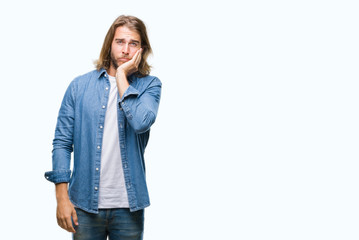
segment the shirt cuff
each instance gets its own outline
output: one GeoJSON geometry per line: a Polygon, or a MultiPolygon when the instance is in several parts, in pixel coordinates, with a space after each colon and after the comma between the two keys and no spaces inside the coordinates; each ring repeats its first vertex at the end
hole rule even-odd
{"type": "Polygon", "coordinates": [[[45,175],[44,175],[47,180],[56,184],[57,183],[66,182],[70,182],[71,170],[54,170],[52,171],[45,172],[45,175]]]}

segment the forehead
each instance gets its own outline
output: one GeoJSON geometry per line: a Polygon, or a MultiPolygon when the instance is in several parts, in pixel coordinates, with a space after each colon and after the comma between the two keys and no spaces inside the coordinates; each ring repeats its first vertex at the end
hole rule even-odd
{"type": "Polygon", "coordinates": [[[140,41],[140,36],[137,31],[132,30],[125,26],[119,26],[121,27],[117,27],[115,31],[114,39],[120,39],[135,40],[140,41]]]}

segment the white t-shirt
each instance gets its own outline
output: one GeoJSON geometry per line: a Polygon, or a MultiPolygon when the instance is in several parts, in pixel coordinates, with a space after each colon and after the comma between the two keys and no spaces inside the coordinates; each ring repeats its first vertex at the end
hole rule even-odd
{"type": "Polygon", "coordinates": [[[109,76],[111,86],[110,90],[108,103],[105,117],[103,139],[101,157],[101,166],[99,192],[99,208],[128,208],[129,206],[123,171],[119,140],[118,121],[117,113],[118,103],[117,99],[118,91],[115,77],[109,76]]]}

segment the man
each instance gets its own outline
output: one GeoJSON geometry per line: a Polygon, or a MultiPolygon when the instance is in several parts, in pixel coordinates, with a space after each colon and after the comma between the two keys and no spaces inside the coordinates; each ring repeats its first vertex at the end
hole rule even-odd
{"type": "Polygon", "coordinates": [[[147,62],[147,58],[152,51],[144,23],[136,17],[122,15],[116,19],[108,31],[103,44],[99,59],[96,63],[96,70],[73,79],[66,92],[59,112],[53,145],[53,170],[45,173],[45,178],[54,183],[56,187],[57,211],[57,221],[59,226],[73,233],[73,239],[80,239],[116,239],[126,240],[142,239],[143,235],[144,215],[144,208],[150,205],[145,176],[144,152],[148,141],[150,128],[156,119],[161,93],[161,83],[159,79],[149,75],[150,67],[147,62]],[[71,175],[70,164],[72,150],[74,154],[73,170],[71,175]]]}

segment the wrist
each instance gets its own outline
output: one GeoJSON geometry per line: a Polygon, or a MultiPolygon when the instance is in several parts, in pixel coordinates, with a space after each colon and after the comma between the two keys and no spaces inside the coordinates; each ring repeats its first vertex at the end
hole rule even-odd
{"type": "Polygon", "coordinates": [[[56,193],[56,198],[57,202],[69,201],[69,197],[67,192],[63,193],[56,193]]]}
{"type": "Polygon", "coordinates": [[[56,184],[56,198],[57,202],[69,201],[68,191],[67,186],[69,184],[65,183],[58,183],[60,184],[56,184]]]}
{"type": "Polygon", "coordinates": [[[123,68],[119,67],[116,72],[116,78],[120,78],[119,79],[127,76],[127,73],[123,68]]]}
{"type": "Polygon", "coordinates": [[[66,203],[70,202],[69,198],[57,198],[57,204],[62,205],[62,204],[66,204],[66,203]]]}
{"type": "Polygon", "coordinates": [[[118,86],[118,88],[121,88],[127,85],[128,84],[127,75],[126,71],[125,70],[121,70],[116,73],[116,79],[118,86]]]}

